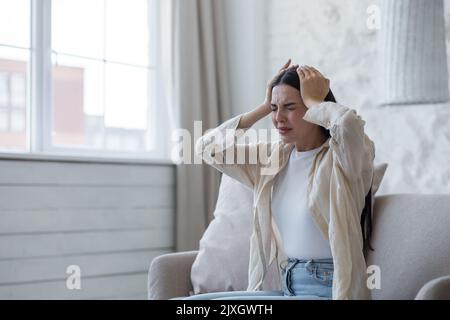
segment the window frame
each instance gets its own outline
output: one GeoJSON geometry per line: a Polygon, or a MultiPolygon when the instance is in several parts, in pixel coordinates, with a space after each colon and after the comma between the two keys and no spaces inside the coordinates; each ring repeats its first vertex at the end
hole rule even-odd
{"type": "Polygon", "coordinates": [[[157,107],[160,94],[159,81],[157,81],[160,71],[157,64],[159,51],[157,50],[158,36],[157,28],[159,21],[158,13],[159,0],[149,0],[149,20],[153,27],[150,26],[151,38],[154,43],[150,44],[151,56],[155,59],[149,64],[154,72],[149,73],[153,78],[148,85],[154,85],[154,95],[150,97],[148,111],[153,116],[148,126],[147,134],[153,136],[156,148],[151,151],[134,152],[130,151],[116,151],[65,146],[53,146],[51,138],[53,127],[53,108],[51,28],[51,8],[52,0],[30,0],[30,51],[27,82],[27,114],[26,127],[27,151],[10,151],[6,149],[0,149],[0,158],[24,158],[29,157],[43,160],[47,155],[49,159],[66,159],[80,161],[84,160],[97,162],[103,159],[107,162],[128,161],[132,163],[146,161],[160,163],[171,163],[169,155],[169,141],[168,126],[162,126],[162,123],[167,122],[169,118],[167,111],[157,107]],[[162,122],[161,119],[168,119],[162,122]]]}

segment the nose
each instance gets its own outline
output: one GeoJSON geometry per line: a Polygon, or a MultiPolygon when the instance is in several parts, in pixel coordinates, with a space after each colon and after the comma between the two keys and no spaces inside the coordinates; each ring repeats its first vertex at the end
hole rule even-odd
{"type": "Polygon", "coordinates": [[[278,109],[276,112],[275,116],[275,120],[278,122],[285,122],[285,117],[283,112],[278,109]]]}

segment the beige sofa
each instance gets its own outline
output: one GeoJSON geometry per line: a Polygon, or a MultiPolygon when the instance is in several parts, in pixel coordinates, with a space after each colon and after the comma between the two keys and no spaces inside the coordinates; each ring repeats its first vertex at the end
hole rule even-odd
{"type": "MultiPolygon", "coordinates": [[[[368,255],[368,265],[378,265],[381,272],[381,288],[372,290],[372,298],[377,300],[384,299],[450,299],[450,194],[435,195],[431,194],[394,194],[375,197],[373,236],[372,244],[375,250],[368,255]]],[[[148,299],[169,299],[175,297],[188,296],[193,289],[191,281],[191,267],[196,257],[197,251],[166,254],[158,257],[153,260],[150,267],[148,277],[148,299]]]]}

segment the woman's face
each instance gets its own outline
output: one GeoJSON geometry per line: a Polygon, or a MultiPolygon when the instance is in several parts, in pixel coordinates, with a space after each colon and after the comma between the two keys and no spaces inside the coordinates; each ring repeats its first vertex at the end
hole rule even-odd
{"type": "Polygon", "coordinates": [[[274,87],[272,91],[272,100],[271,104],[272,114],[272,121],[274,125],[278,130],[281,140],[285,143],[290,143],[298,141],[307,137],[310,132],[314,129],[315,124],[309,122],[304,120],[303,117],[308,109],[304,104],[301,96],[300,91],[288,85],[281,84],[274,87]]]}

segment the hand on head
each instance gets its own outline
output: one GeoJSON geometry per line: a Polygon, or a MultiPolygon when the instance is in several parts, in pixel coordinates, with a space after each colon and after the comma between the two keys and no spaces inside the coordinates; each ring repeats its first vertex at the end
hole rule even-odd
{"type": "Polygon", "coordinates": [[[305,105],[309,108],[313,105],[318,103],[323,102],[328,93],[330,89],[330,80],[326,78],[316,69],[310,66],[305,65],[297,67],[296,71],[299,76],[300,80],[300,85],[302,98],[305,105]]]}
{"type": "Polygon", "coordinates": [[[288,59],[288,60],[279,70],[272,78],[267,84],[266,89],[266,95],[264,103],[269,109],[270,111],[270,107],[272,98],[272,94],[273,84],[276,79],[284,72],[289,69],[295,69],[299,67],[299,64],[291,65],[291,59],[288,59]]]}
{"type": "Polygon", "coordinates": [[[273,84],[276,79],[284,72],[289,69],[295,69],[300,79],[300,90],[303,101],[307,108],[309,108],[313,105],[324,101],[330,89],[330,80],[326,78],[316,69],[310,66],[305,65],[301,66],[297,64],[291,65],[291,59],[289,59],[279,70],[267,84],[266,91],[266,95],[264,103],[269,109],[271,104],[273,84]]]}

